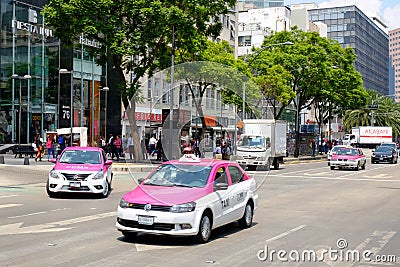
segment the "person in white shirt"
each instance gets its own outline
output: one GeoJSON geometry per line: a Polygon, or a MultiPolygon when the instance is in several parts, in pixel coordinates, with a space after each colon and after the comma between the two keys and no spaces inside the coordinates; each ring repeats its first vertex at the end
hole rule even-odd
{"type": "Polygon", "coordinates": [[[149,154],[150,152],[151,156],[154,156],[155,151],[156,153],[156,148],[157,140],[154,135],[150,138],[149,143],[149,154]]]}
{"type": "Polygon", "coordinates": [[[133,141],[132,134],[130,134],[127,140],[127,146],[129,151],[130,159],[132,160],[134,156],[134,146],[133,141]]]}

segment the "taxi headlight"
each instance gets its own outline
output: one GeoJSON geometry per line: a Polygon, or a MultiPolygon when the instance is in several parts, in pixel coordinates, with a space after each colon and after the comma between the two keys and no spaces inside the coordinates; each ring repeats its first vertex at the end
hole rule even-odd
{"type": "Polygon", "coordinates": [[[119,205],[121,208],[129,208],[129,201],[128,203],[125,199],[124,201],[124,198],[121,198],[119,205]]]}
{"type": "Polygon", "coordinates": [[[103,170],[100,170],[92,179],[96,180],[99,179],[103,179],[104,178],[104,174],[103,170]]]}
{"type": "Polygon", "coordinates": [[[177,213],[190,212],[195,210],[196,204],[195,202],[190,202],[182,204],[174,205],[170,208],[170,212],[177,213]]]}
{"type": "Polygon", "coordinates": [[[56,179],[60,178],[58,174],[58,172],[53,169],[52,169],[49,174],[50,177],[56,179]]]}

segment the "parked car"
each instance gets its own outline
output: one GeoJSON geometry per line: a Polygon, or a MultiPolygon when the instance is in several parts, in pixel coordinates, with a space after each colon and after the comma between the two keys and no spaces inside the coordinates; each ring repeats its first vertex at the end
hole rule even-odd
{"type": "Polygon", "coordinates": [[[327,156],[327,161],[329,167],[330,165],[330,161],[332,157],[332,155],[335,155],[340,148],[343,148],[348,147],[350,146],[342,145],[336,145],[335,147],[334,145],[330,151],[328,151],[327,156]]]}
{"type": "Polygon", "coordinates": [[[112,161],[108,160],[104,152],[101,148],[93,147],[66,147],[63,151],[59,158],[53,159],[51,160],[55,164],[51,171],[50,171],[46,187],[47,192],[50,197],[55,197],[62,193],[94,193],[106,198],[110,192],[113,175],[112,168],[112,161]]]}
{"type": "Polygon", "coordinates": [[[371,164],[385,162],[389,163],[396,164],[398,160],[398,154],[397,150],[390,146],[381,145],[375,150],[373,150],[371,157],[371,164]]]}
{"type": "Polygon", "coordinates": [[[361,169],[365,169],[366,165],[366,157],[362,150],[363,149],[358,148],[346,147],[344,148],[340,148],[335,155],[332,155],[332,157],[330,161],[330,166],[331,170],[335,169],[337,167],[338,169],[347,168],[358,170],[361,168],[361,169]]]}
{"type": "Polygon", "coordinates": [[[247,228],[252,225],[253,215],[257,207],[258,199],[255,180],[247,175],[245,171],[235,162],[213,159],[200,159],[191,154],[184,154],[181,159],[165,162],[152,171],[145,180],[140,183],[134,190],[123,195],[120,201],[118,209],[116,227],[128,239],[134,239],[138,233],[181,236],[194,236],[198,242],[203,243],[208,241],[213,229],[232,222],[238,221],[240,227],[247,228]]]}

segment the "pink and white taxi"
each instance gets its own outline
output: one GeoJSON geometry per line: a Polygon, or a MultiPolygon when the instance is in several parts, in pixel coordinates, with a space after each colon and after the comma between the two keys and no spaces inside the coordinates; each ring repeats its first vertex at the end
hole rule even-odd
{"type": "Polygon", "coordinates": [[[127,239],[133,239],[139,233],[184,236],[194,236],[198,242],[203,243],[209,240],[212,229],[232,222],[237,221],[242,228],[247,228],[252,225],[253,215],[257,207],[258,199],[255,180],[247,175],[237,163],[223,160],[199,159],[190,154],[186,154],[181,159],[169,161],[160,165],[152,172],[132,191],[125,194],[120,201],[118,209],[116,226],[127,239]]]}
{"type": "Polygon", "coordinates": [[[101,148],[93,147],[66,147],[58,159],[52,159],[52,161],[55,165],[50,172],[46,187],[46,191],[50,197],[55,197],[62,193],[94,193],[104,197],[108,196],[111,188],[111,184],[113,176],[112,169],[112,161],[108,160],[104,152],[101,148]]]}
{"type": "Polygon", "coordinates": [[[342,147],[337,150],[335,155],[332,155],[332,156],[330,160],[330,169],[332,170],[336,168],[337,167],[338,169],[347,168],[353,169],[358,171],[361,167],[361,169],[365,169],[366,167],[366,156],[360,148],[346,147],[342,147]]]}

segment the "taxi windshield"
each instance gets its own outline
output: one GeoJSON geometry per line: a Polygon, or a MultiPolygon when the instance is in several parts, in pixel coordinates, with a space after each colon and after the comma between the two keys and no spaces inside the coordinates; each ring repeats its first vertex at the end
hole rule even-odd
{"type": "Polygon", "coordinates": [[[161,166],[154,172],[145,180],[144,185],[163,186],[189,187],[204,187],[207,183],[211,170],[211,166],[200,166],[184,164],[166,164],[161,166]]]}
{"type": "Polygon", "coordinates": [[[100,155],[100,152],[96,151],[76,150],[67,150],[62,154],[59,161],[60,163],[79,164],[100,164],[102,163],[100,155]]]}

